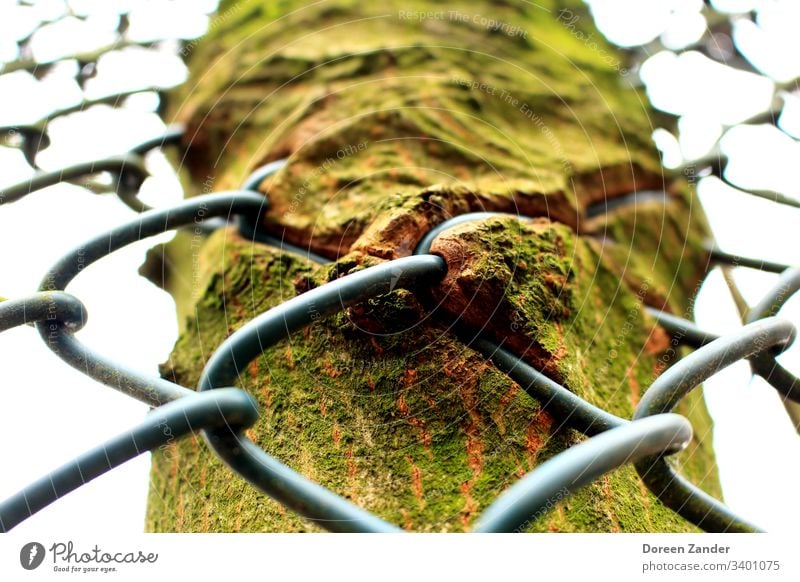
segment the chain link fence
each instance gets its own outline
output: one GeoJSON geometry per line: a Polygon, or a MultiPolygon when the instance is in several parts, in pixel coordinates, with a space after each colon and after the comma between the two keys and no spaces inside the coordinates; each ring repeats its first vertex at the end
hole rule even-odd
{"type": "MultiPolygon", "coordinates": [[[[199,195],[167,208],[152,209],[137,197],[148,172],[142,157],[155,148],[179,147],[184,128],[176,126],[121,155],[37,173],[29,179],[0,190],[0,206],[14,202],[39,189],[65,181],[80,181],[106,171],[114,176],[111,188],[123,203],[140,214],[138,218],[95,237],[65,255],[44,276],[36,294],[0,301],[0,332],[22,325],[36,326],[44,343],[65,362],[97,381],[153,407],[143,422],[37,480],[0,504],[0,530],[6,531],[89,481],[139,455],[200,431],[207,444],[232,471],[288,508],[329,531],[380,532],[404,531],[289,468],[257,446],[244,433],[260,415],[254,399],[235,385],[241,371],[270,346],[319,319],[398,288],[421,290],[439,282],[448,270],[444,259],[429,252],[435,237],[457,224],[489,218],[496,213],[466,214],[441,223],[420,240],[412,256],[389,261],[347,275],[299,295],[263,313],[227,338],[208,359],[197,387],[187,387],[139,373],[84,346],[74,334],[86,324],[87,312],[79,298],[65,291],[74,277],[93,263],[134,242],[176,229],[201,227],[206,233],[234,224],[243,236],[323,264],[328,260],[258,232],[257,226],[269,207],[269,200],[256,191],[260,182],[284,165],[282,160],[259,169],[236,191],[199,195]]],[[[714,532],[751,532],[759,530],[677,473],[668,458],[688,445],[693,433],[688,419],[670,412],[685,395],[716,372],[740,360],[749,360],[753,372],[768,381],[787,401],[800,402],[800,387],[795,376],[775,360],[793,341],[797,331],[792,324],[775,316],[800,287],[800,268],[732,255],[710,244],[709,257],[715,263],[760,269],[781,274],[777,283],[744,317],[744,325],[736,332],[719,337],[680,317],[649,309],[661,326],[675,339],[695,350],[662,373],[648,388],[631,419],[620,418],[580,398],[503,347],[476,333],[459,332],[464,343],[482,354],[517,383],[559,421],[590,438],[553,457],[517,481],[481,514],[472,530],[479,532],[519,532],[579,488],[622,465],[633,463],[643,482],[665,505],[701,529],[714,532]]],[[[121,94],[53,113],[36,124],[0,128],[0,132],[11,136],[35,169],[37,153],[49,144],[48,122],[96,103],[117,104],[121,94]]],[[[720,154],[693,163],[724,179],[724,157],[720,154]]],[[[795,207],[800,205],[795,199],[777,192],[756,191],[752,194],[795,207]]],[[[746,59],[736,56],[736,66],[753,70],[746,59]]],[[[758,120],[775,122],[778,112],[772,111],[758,120]]],[[[36,71],[40,64],[28,62],[19,64],[36,71]]],[[[708,49],[708,38],[691,48],[708,49]]],[[[607,211],[602,202],[594,211],[607,211]]]]}

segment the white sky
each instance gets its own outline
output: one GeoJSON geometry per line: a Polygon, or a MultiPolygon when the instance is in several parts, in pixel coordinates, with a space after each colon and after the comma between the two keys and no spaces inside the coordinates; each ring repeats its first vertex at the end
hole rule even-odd
{"type": "MultiPolygon", "coordinates": [[[[141,420],[146,406],[92,381],[63,363],[44,346],[34,329],[22,328],[0,334],[0,383],[2,392],[0,497],[6,497],[51,469],[141,420]]],[[[660,131],[655,136],[669,166],[703,154],[723,132],[722,148],[731,158],[729,177],[742,185],[800,194],[795,177],[799,143],[771,127],[724,128],[769,105],[773,82],[756,76],[727,70],[697,54],[653,54],[639,71],[652,101],[661,108],[680,116],[680,141],[660,131]]],[[[772,531],[793,531],[800,515],[792,495],[800,483],[800,443],[774,391],[761,380],[751,380],[747,363],[739,363],[706,383],[707,402],[715,421],[715,445],[727,503],[744,517],[772,531]]],[[[157,374],[157,364],[167,358],[178,333],[172,298],[136,274],[146,249],[161,237],[130,246],[84,271],[68,289],[87,305],[90,320],[79,336],[84,343],[144,373],[157,374]]],[[[58,185],[0,209],[0,296],[15,297],[33,292],[49,266],[69,249],[134,215],[113,196],[97,196],[73,185],[58,185]]],[[[88,50],[112,42],[117,10],[131,8],[131,37],[142,41],[166,36],[188,38],[202,34],[215,1],[70,1],[74,11],[92,15],[84,22],[72,18],[36,32],[34,56],[44,61],[78,50],[88,50]]],[[[126,532],[142,530],[148,482],[149,455],[143,455],[64,498],[17,527],[18,532],[126,532]]],[[[797,210],[741,194],[711,177],[700,182],[699,194],[721,247],[733,253],[797,264],[800,245],[797,210]]],[[[53,145],[37,159],[47,169],[122,152],[140,140],[157,134],[165,126],[152,111],[157,99],[145,96],[129,100],[122,111],[100,106],[51,123],[53,145]]],[[[591,0],[598,23],[612,40],[627,46],[664,36],[665,43],[677,48],[695,40],[704,30],[698,23],[699,0],[591,0]]],[[[757,26],[737,26],[737,38],[777,81],[784,81],[800,74],[795,33],[800,17],[800,3],[792,1],[716,0],[716,7],[733,12],[763,5],[757,26]]],[[[68,62],[39,82],[25,72],[0,76],[0,125],[33,122],[53,109],[74,104],[81,96],[68,62]]],[[[184,80],[186,68],[168,47],[154,54],[131,48],[102,59],[88,90],[92,97],[147,86],[172,86],[184,80]]],[[[15,41],[33,31],[42,19],[56,19],[63,14],[63,0],[43,0],[30,7],[0,0],[0,61],[17,58],[15,41]]],[[[697,320],[702,326],[722,333],[740,325],[722,277],[715,271],[699,294],[697,320]]],[[[162,206],[183,196],[165,157],[155,151],[147,160],[154,177],[145,183],[142,199],[162,206]]],[[[33,172],[17,150],[0,146],[0,187],[25,178],[33,172]]],[[[753,304],[774,282],[777,276],[740,269],[735,274],[747,299],[753,304]]],[[[800,109],[792,96],[780,124],[791,134],[800,137],[800,109]]],[[[780,315],[800,324],[800,300],[791,300],[780,315]]],[[[780,358],[789,369],[800,372],[800,347],[780,358]]]]}

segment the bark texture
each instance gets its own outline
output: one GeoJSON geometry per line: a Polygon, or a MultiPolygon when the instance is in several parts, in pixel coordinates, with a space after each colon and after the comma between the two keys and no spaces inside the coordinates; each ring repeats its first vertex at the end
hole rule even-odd
{"type": "MultiPolygon", "coordinates": [[[[629,418],[641,394],[670,360],[671,340],[641,308],[648,304],[686,316],[707,260],[701,246],[707,226],[686,184],[663,177],[651,140],[650,111],[578,2],[447,1],[318,1],[224,1],[205,38],[191,48],[190,78],[172,101],[172,118],[188,123],[187,154],[180,160],[189,191],[235,189],[249,172],[266,162],[288,157],[289,165],[260,185],[271,204],[262,229],[332,259],[322,267],[223,230],[202,241],[184,239],[166,250],[175,265],[169,285],[186,321],[163,376],[193,387],[207,359],[226,336],[259,313],[314,286],[381,261],[409,255],[424,233],[450,216],[472,211],[503,211],[536,217],[530,223],[502,217],[458,226],[437,238],[432,249],[448,261],[448,276],[427,293],[397,290],[318,323],[266,351],[239,380],[260,401],[263,415],[249,435],[266,450],[299,471],[390,521],[420,531],[465,531],[494,498],[523,474],[585,437],[561,425],[517,385],[450,333],[449,320],[479,328],[582,397],[616,414],[629,418]],[[638,190],[665,194],[629,196],[638,190]]],[[[236,478],[196,439],[187,439],[154,456],[147,528],[153,531],[312,531],[316,529],[236,478]]],[[[532,531],[692,531],[692,527],[660,504],[628,466],[594,483],[530,525],[532,531]]],[[[677,461],[683,474],[716,496],[719,492],[707,413],[699,390],[678,407],[695,426],[695,441],[677,461]]]]}

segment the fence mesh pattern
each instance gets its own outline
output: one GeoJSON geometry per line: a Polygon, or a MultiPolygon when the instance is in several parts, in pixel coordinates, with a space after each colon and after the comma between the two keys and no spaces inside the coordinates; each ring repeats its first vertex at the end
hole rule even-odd
{"type": "MultiPolygon", "coordinates": [[[[41,188],[66,181],[83,181],[104,171],[115,177],[111,188],[122,202],[140,214],[135,220],[95,237],[61,258],[44,276],[36,294],[0,301],[0,332],[22,325],[36,326],[45,344],[63,360],[95,380],[153,407],[142,423],[74,459],[0,503],[0,529],[6,531],[91,480],[137,456],[192,433],[201,432],[207,444],[232,471],[291,510],[330,531],[387,532],[404,531],[301,475],[261,449],[244,434],[260,415],[257,404],[249,394],[236,386],[239,373],[268,347],[317,320],[400,287],[414,291],[435,285],[449,269],[442,257],[429,253],[434,238],[457,224],[488,219],[497,213],[464,214],[443,222],[420,240],[412,256],[389,261],[337,278],[266,311],[229,336],[208,359],[197,386],[189,387],[141,374],[86,347],[75,335],[85,324],[88,313],[79,298],[65,291],[74,277],[92,263],[136,241],[176,229],[201,228],[208,233],[235,223],[241,235],[324,264],[327,259],[259,233],[257,226],[269,208],[269,200],[256,190],[262,180],[283,166],[283,161],[273,162],[252,174],[238,190],[197,196],[170,207],[153,209],[138,199],[138,191],[148,174],[142,157],[154,148],[179,147],[184,129],[174,125],[162,135],[142,143],[125,154],[44,172],[0,191],[0,205],[12,203],[41,188]]],[[[800,286],[800,268],[731,255],[710,244],[711,261],[781,273],[777,284],[744,316],[744,325],[734,333],[718,336],[674,315],[648,308],[661,326],[676,339],[693,350],[654,380],[638,404],[631,419],[621,418],[585,401],[508,350],[477,333],[462,339],[516,382],[558,420],[590,437],[548,460],[507,489],[478,517],[473,532],[519,532],[553,506],[556,501],[623,465],[632,462],[645,485],[668,507],[703,530],[718,532],[752,532],[758,529],[678,474],[668,458],[686,447],[693,435],[688,419],[670,412],[688,392],[721,369],[744,359],[787,400],[800,402],[800,388],[794,375],[775,360],[793,342],[797,330],[776,315],[800,286]]],[[[116,105],[125,95],[116,95],[55,112],[35,124],[0,128],[0,132],[13,137],[34,169],[38,152],[49,144],[48,123],[58,117],[100,103],[116,105]]],[[[714,42],[731,24],[724,17],[715,23],[701,42],[688,48],[719,58],[714,42]]],[[[718,153],[692,165],[724,179],[725,157],[718,153]]],[[[52,65],[24,60],[4,66],[4,73],[20,69],[40,72],[52,65]]],[[[800,203],[779,192],[753,191],[754,195],[795,207],[800,203]]],[[[725,63],[757,72],[742,55],[734,54],[725,63]]],[[[102,52],[80,56],[79,77],[102,52]]],[[[779,107],[750,121],[776,123],[779,107]]]]}

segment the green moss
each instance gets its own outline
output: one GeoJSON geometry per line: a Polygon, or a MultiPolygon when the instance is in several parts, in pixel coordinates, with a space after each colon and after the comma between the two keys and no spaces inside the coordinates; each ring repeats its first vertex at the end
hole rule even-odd
{"type": "MultiPolygon", "coordinates": [[[[181,263],[192,284],[179,296],[186,324],[163,374],[189,387],[195,384],[208,357],[229,334],[263,311],[330,278],[391,258],[410,254],[422,234],[448,216],[476,210],[498,210],[548,218],[523,226],[503,218],[456,229],[439,238],[471,249],[470,264],[459,272],[462,295],[479,294],[478,308],[463,310],[445,301],[453,315],[480,326],[497,305],[490,327],[495,335],[507,337],[534,364],[584,398],[621,416],[630,416],[640,394],[653,379],[663,335],[641,308],[643,301],[662,296],[677,312],[687,308],[696,280],[704,222],[696,216],[683,216],[693,199],[678,188],[665,218],[662,206],[629,207],[589,222],[583,214],[587,204],[636,189],[663,188],[643,96],[620,86],[626,81],[573,31],[555,21],[556,3],[386,1],[376,4],[346,0],[310,5],[293,0],[270,2],[239,0],[222,3],[216,23],[192,52],[189,80],[172,101],[174,117],[187,123],[192,140],[184,160],[191,193],[210,177],[215,189],[235,188],[250,171],[265,161],[288,157],[288,165],[261,185],[271,200],[263,228],[327,255],[343,257],[332,267],[320,267],[219,231],[181,263]],[[399,11],[437,10],[486,15],[527,32],[513,37],[455,19],[423,20],[399,17],[399,11]]],[[[300,472],[396,524],[422,531],[463,531],[511,482],[584,437],[558,426],[531,397],[432,319],[410,291],[398,290],[320,322],[271,347],[243,374],[240,385],[257,398],[263,414],[249,434],[260,446],[300,472]]],[[[316,531],[313,527],[234,476],[195,438],[154,454],[147,527],[151,531],[316,531]]],[[[689,531],[694,528],[663,507],[627,467],[586,488],[531,525],[531,531],[689,531]]],[[[703,438],[681,460],[684,473],[718,495],[709,441],[703,438]]],[[[710,425],[698,391],[683,405],[701,437],[710,425]]],[[[581,29],[590,30],[590,19],[582,12],[581,29]]]]}
{"type": "Polygon", "coordinates": [[[639,287],[644,280],[651,281],[649,293],[652,297],[651,304],[661,306],[687,318],[692,318],[691,301],[699,289],[699,285],[708,261],[704,243],[710,237],[707,222],[699,204],[684,185],[677,183],[673,186],[679,193],[667,203],[650,202],[614,211],[589,226],[588,231],[603,237],[603,241],[594,243],[596,248],[600,248],[631,287],[639,287]]]}
{"type": "Polygon", "coordinates": [[[189,124],[193,138],[187,162],[199,177],[213,167],[219,188],[235,188],[251,170],[268,160],[289,157],[288,167],[263,183],[273,205],[266,228],[322,252],[338,249],[342,255],[393,201],[424,200],[424,193],[438,185],[463,188],[475,194],[470,208],[514,209],[550,214],[541,196],[551,196],[555,219],[574,223],[585,199],[597,194],[585,191],[587,182],[613,196],[632,188],[659,187],[658,157],[649,139],[649,120],[642,95],[621,88],[624,77],[602,57],[612,52],[596,33],[596,49],[589,49],[580,34],[592,28],[586,15],[575,30],[557,19],[562,5],[584,14],[578,2],[523,6],[501,2],[422,2],[390,0],[377,4],[348,2],[324,3],[279,2],[268,8],[247,0],[219,8],[221,22],[193,49],[189,80],[176,97],[170,116],[189,124]],[[502,22],[512,33],[497,32],[481,24],[481,18],[502,22]],[[408,15],[440,11],[437,18],[422,19],[408,15]]]}
{"type": "MultiPolygon", "coordinates": [[[[446,309],[453,304],[453,315],[473,325],[485,325],[486,313],[493,314],[487,329],[498,339],[513,346],[533,364],[563,382],[574,392],[596,405],[629,418],[640,397],[662,368],[661,359],[670,342],[643,308],[650,295],[665,295],[677,273],[661,279],[649,273],[634,286],[624,276],[620,278],[616,252],[606,252],[592,241],[578,237],[566,226],[541,219],[528,223],[512,218],[499,217],[454,228],[440,236],[433,246],[433,251],[458,257],[460,274],[437,290],[436,295],[446,309]]],[[[657,230],[635,231],[636,236],[629,239],[632,249],[648,249],[654,239],[661,238],[657,230]]],[[[709,422],[699,396],[686,403],[697,412],[700,427],[707,430],[709,422]]],[[[707,455],[701,455],[697,467],[706,467],[707,455]]],[[[711,490],[718,493],[718,484],[707,480],[711,490]]],[[[687,300],[676,292],[672,299],[687,300]]]]}
{"type": "MultiPolygon", "coordinates": [[[[302,473],[394,523],[421,531],[465,531],[486,506],[520,476],[583,437],[562,429],[519,387],[425,316],[414,295],[400,289],[321,322],[268,349],[242,376],[241,385],[258,399],[263,415],[248,434],[270,453],[302,473]]],[[[628,291],[618,289],[592,345],[585,347],[586,326],[595,326],[594,309],[581,309],[582,296],[596,293],[584,271],[595,268],[590,248],[561,225],[508,228],[509,221],[500,219],[475,226],[494,249],[486,255],[485,268],[504,272],[498,261],[528,261],[532,274],[537,261],[563,275],[572,289],[560,295],[547,286],[527,290],[538,302],[518,305],[527,318],[541,317],[536,331],[546,338],[555,325],[575,326],[560,338],[568,350],[558,363],[569,387],[581,396],[626,417],[632,411],[628,366],[643,385],[654,364],[652,355],[601,370],[583,350],[603,350],[634,300],[628,291]],[[577,250],[577,258],[571,267],[551,256],[577,250]],[[541,320],[544,309],[558,313],[541,320]]],[[[193,316],[163,373],[185,385],[194,385],[209,353],[231,332],[266,309],[294,295],[296,289],[324,281],[332,270],[240,240],[230,232],[215,233],[204,252],[204,263],[221,265],[204,273],[204,289],[193,316]]],[[[316,529],[232,476],[204,447],[189,439],[154,455],[147,529],[155,531],[312,531],[316,529]]],[[[593,485],[532,525],[532,531],[688,531],[688,524],[662,508],[642,486],[631,467],[593,485]]],[[[498,275],[508,290],[508,300],[516,305],[529,278],[498,275]]],[[[710,451],[701,447],[686,462],[686,475],[693,475],[709,465],[710,451]]],[[[706,421],[702,407],[692,412],[699,421],[706,421]]],[[[599,288],[612,292],[601,278],[599,288]]],[[[636,335],[645,326],[637,319],[636,335]]]]}

